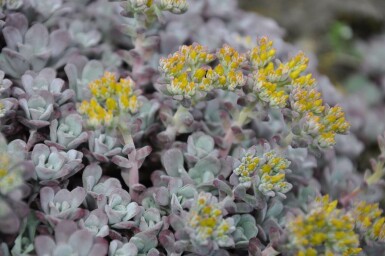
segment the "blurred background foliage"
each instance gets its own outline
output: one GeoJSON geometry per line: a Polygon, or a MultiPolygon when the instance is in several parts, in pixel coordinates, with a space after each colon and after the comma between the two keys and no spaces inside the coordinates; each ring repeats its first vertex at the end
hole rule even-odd
{"type": "MultiPolygon", "coordinates": [[[[348,97],[359,99],[359,108],[364,104],[371,113],[380,112],[378,120],[369,126],[380,127],[385,125],[384,113],[385,97],[385,0],[379,0],[271,0],[267,1],[247,0],[239,0],[240,7],[249,11],[253,11],[265,16],[273,18],[279,25],[286,30],[285,40],[308,52],[312,52],[316,54],[318,61],[317,65],[319,72],[329,77],[332,83],[348,97]]],[[[365,170],[369,163],[369,159],[378,153],[378,149],[376,143],[366,141],[366,147],[361,156],[361,161],[358,162],[358,169],[365,170]]],[[[372,134],[373,138],[379,134],[372,134]]]]}
{"type": "MultiPolygon", "coordinates": [[[[333,82],[338,86],[343,82],[351,82],[350,75],[358,73],[364,58],[360,49],[360,44],[368,41],[381,34],[385,34],[385,1],[381,0],[299,0],[272,0],[268,1],[246,0],[240,0],[240,4],[242,8],[253,11],[272,18],[277,21],[280,26],[286,29],[286,40],[299,45],[302,49],[306,49],[317,54],[319,62],[319,70],[330,77],[333,82]]],[[[383,55],[385,52],[385,46],[384,44],[383,55]]]]}

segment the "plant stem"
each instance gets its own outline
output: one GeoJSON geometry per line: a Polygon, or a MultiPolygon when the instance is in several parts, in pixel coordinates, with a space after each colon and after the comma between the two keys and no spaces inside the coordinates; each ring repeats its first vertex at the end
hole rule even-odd
{"type": "Polygon", "coordinates": [[[139,184],[139,169],[136,163],[135,162],[131,168],[122,168],[121,175],[123,179],[128,186],[130,195],[131,195],[134,193],[133,188],[134,185],[139,184]]]}
{"type": "MultiPolygon", "coordinates": [[[[220,153],[220,157],[226,157],[229,153],[231,149],[233,143],[235,139],[235,137],[230,125],[227,130],[224,138],[224,142],[227,144],[226,148],[221,150],[220,153]]],[[[249,115],[255,107],[256,103],[257,102],[253,102],[248,106],[243,108],[240,113],[239,112],[238,118],[235,124],[242,128],[242,126],[246,123],[248,118],[249,118],[249,115]]]]}
{"type": "Polygon", "coordinates": [[[344,206],[346,206],[349,202],[350,201],[362,191],[360,190],[362,190],[360,186],[358,187],[357,187],[351,192],[345,196],[341,199],[340,200],[341,204],[344,206]]]}
{"type": "MultiPolygon", "coordinates": [[[[130,168],[122,168],[121,175],[127,185],[128,185],[130,194],[134,193],[133,192],[132,190],[133,186],[139,183],[139,169],[137,164],[135,160],[133,160],[133,166],[130,168]]],[[[125,146],[129,145],[129,147],[133,150],[127,154],[129,155],[134,155],[135,157],[136,152],[134,151],[136,151],[133,139],[130,131],[120,125],[118,126],[119,130],[122,136],[125,146]]]]}
{"type": "Polygon", "coordinates": [[[229,145],[228,146],[220,151],[220,157],[226,157],[228,155],[232,145],[235,138],[234,134],[231,128],[232,127],[229,127],[226,132],[224,139],[224,142],[229,145]]]}

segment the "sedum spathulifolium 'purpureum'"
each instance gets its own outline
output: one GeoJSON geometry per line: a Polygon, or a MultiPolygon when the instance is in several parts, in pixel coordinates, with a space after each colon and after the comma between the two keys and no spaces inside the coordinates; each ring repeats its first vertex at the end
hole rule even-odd
{"type": "Polygon", "coordinates": [[[371,169],[364,175],[357,171],[360,153],[367,147],[368,128],[361,130],[363,118],[354,114],[357,109],[327,79],[317,73],[314,56],[299,52],[282,40],[283,32],[273,20],[239,10],[235,0],[123,0],[117,1],[9,0],[0,2],[1,51],[0,56],[0,181],[0,255],[256,255],[380,255],[385,247],[385,216],[381,207],[385,158],[385,137],[379,136],[380,156],[370,161],[371,169]]]}

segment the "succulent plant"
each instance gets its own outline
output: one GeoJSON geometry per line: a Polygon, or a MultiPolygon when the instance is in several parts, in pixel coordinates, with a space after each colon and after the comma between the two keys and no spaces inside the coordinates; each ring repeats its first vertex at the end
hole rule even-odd
{"type": "Polygon", "coordinates": [[[62,6],[63,2],[62,0],[46,1],[40,1],[32,0],[31,2],[31,6],[41,15],[45,18],[48,17],[49,17],[54,13],[62,6]]]}
{"type": "Polygon", "coordinates": [[[15,13],[8,16],[3,30],[3,34],[7,44],[7,47],[3,48],[0,57],[0,67],[5,73],[13,77],[18,78],[28,70],[39,71],[44,68],[48,61],[52,61],[61,55],[69,43],[69,37],[67,31],[61,29],[53,31],[50,33],[44,25],[38,23],[29,28],[28,27],[28,19],[21,13],[15,13]]]}
{"type": "Polygon", "coordinates": [[[205,157],[210,155],[211,156],[217,157],[218,153],[218,152],[215,148],[215,144],[214,140],[211,136],[207,135],[202,132],[198,132],[191,135],[190,135],[187,141],[187,152],[185,153],[185,157],[189,164],[190,163],[195,163],[199,160],[205,157]]]}
{"type": "Polygon", "coordinates": [[[12,82],[8,79],[6,79],[4,78],[5,74],[3,71],[0,71],[0,95],[2,95],[2,97],[9,95],[10,87],[12,86],[12,82]]]}
{"type": "Polygon", "coordinates": [[[17,109],[18,105],[18,101],[14,98],[3,98],[1,99],[0,100],[0,118],[2,118],[9,115],[17,109]]]}
{"type": "Polygon", "coordinates": [[[330,80],[316,71],[317,59],[313,53],[295,52],[297,47],[282,40],[285,31],[271,19],[238,9],[236,0],[162,0],[76,1],[48,0],[0,1],[0,25],[4,39],[0,55],[0,129],[4,136],[0,138],[0,254],[9,255],[210,255],[214,256],[247,255],[381,255],[384,248],[384,216],[381,203],[384,197],[385,135],[378,138],[380,155],[369,161],[377,136],[384,127],[384,78],[380,55],[381,35],[353,46],[361,53],[359,66],[344,71],[357,73],[347,79],[345,91],[333,86],[330,80]]]}
{"type": "Polygon", "coordinates": [[[64,89],[64,82],[61,78],[56,78],[57,73],[56,73],[55,69],[49,68],[43,68],[39,73],[31,72],[26,72],[21,78],[24,91],[22,91],[18,88],[15,88],[14,93],[20,95],[19,97],[25,94],[30,96],[41,93],[42,91],[52,93],[55,103],[60,106],[68,101],[73,98],[75,93],[70,89],[64,89]]]}
{"type": "Polygon", "coordinates": [[[78,207],[84,202],[86,196],[86,192],[84,188],[78,187],[71,191],[64,189],[57,191],[50,187],[43,187],[40,191],[40,201],[43,212],[40,212],[38,216],[49,221],[53,223],[58,223],[62,220],[68,219],[71,220],[75,220],[79,219],[85,215],[85,210],[78,207]]]}
{"type": "Polygon", "coordinates": [[[80,45],[85,48],[95,46],[99,42],[101,38],[101,34],[100,33],[97,29],[93,29],[93,24],[90,20],[90,22],[86,22],[78,20],[74,20],[69,26],[68,30],[71,37],[74,42],[79,44],[80,45]]]}
{"type": "Polygon", "coordinates": [[[235,230],[233,218],[225,218],[226,212],[223,207],[218,201],[217,198],[208,193],[201,192],[195,199],[193,204],[188,212],[181,211],[179,216],[177,215],[173,216],[174,220],[170,222],[172,226],[178,233],[183,234],[181,240],[187,240],[191,247],[186,249],[194,253],[201,254],[209,254],[219,249],[219,248],[232,247],[234,246],[234,241],[230,234],[235,230]]]}
{"type": "Polygon", "coordinates": [[[102,256],[107,254],[108,248],[107,242],[103,239],[99,237],[95,237],[90,231],[82,229],[78,229],[75,222],[70,221],[62,221],[55,227],[54,234],[54,238],[50,236],[46,235],[41,235],[36,237],[35,244],[37,255],[53,255],[74,254],[83,256],[90,255],[98,255],[102,256]]]}
{"type": "Polygon", "coordinates": [[[132,219],[141,212],[141,207],[135,202],[131,202],[131,198],[127,191],[120,189],[116,189],[112,191],[111,190],[111,194],[107,195],[107,199],[105,203],[101,204],[99,207],[103,207],[108,217],[108,222],[112,228],[120,228],[127,229],[135,226],[136,224],[132,219]]]}
{"type": "Polygon", "coordinates": [[[118,138],[109,135],[104,133],[102,133],[99,131],[91,131],[89,137],[89,151],[93,158],[101,162],[109,162],[112,157],[121,153],[122,151],[122,146],[118,138]]]}
{"type": "Polygon", "coordinates": [[[64,67],[69,83],[69,87],[75,92],[77,100],[81,100],[85,99],[90,96],[88,85],[90,82],[101,77],[104,72],[104,68],[101,62],[94,60],[89,61],[84,57],[80,56],[77,58],[73,58],[75,59],[71,61],[64,67]]]}
{"type": "Polygon", "coordinates": [[[3,1],[0,5],[1,9],[2,8],[6,7],[6,9],[15,10],[19,9],[23,4],[23,1],[21,0],[5,0],[7,1],[3,1]]]}
{"type": "Polygon", "coordinates": [[[29,210],[25,202],[23,202],[23,198],[27,196],[30,192],[29,188],[25,182],[27,180],[31,177],[33,168],[25,159],[23,152],[25,143],[19,140],[15,140],[7,145],[7,144],[4,138],[0,133],[0,211],[1,220],[0,223],[0,232],[7,234],[13,234],[19,231],[21,224],[21,219],[27,216],[29,210]]]}
{"type": "Polygon", "coordinates": [[[252,215],[248,214],[243,214],[241,215],[236,215],[232,217],[234,220],[234,224],[236,228],[233,235],[236,247],[240,247],[248,245],[249,240],[254,237],[256,237],[258,233],[258,229],[256,225],[256,222],[252,215]]]}
{"type": "Polygon", "coordinates": [[[95,209],[82,219],[79,220],[79,226],[84,229],[88,229],[89,231],[93,233],[94,236],[100,237],[104,237],[108,235],[109,234],[108,217],[104,212],[102,209],[95,209]]]}
{"type": "Polygon", "coordinates": [[[78,171],[83,168],[82,159],[83,154],[75,150],[69,150],[68,152],[60,151],[54,147],[49,148],[49,147],[43,144],[36,144],[33,149],[31,154],[31,158],[35,165],[36,174],[35,175],[35,179],[42,181],[43,184],[45,180],[46,181],[50,181],[62,179],[69,177],[73,175],[78,171]]]}
{"type": "Polygon", "coordinates": [[[87,133],[83,131],[82,120],[81,116],[75,113],[72,113],[58,120],[56,119],[50,122],[50,140],[45,143],[47,144],[56,146],[61,149],[71,149],[75,148],[82,143],[86,142],[88,138],[87,133]]]}
{"type": "Polygon", "coordinates": [[[110,244],[108,254],[108,256],[116,256],[121,255],[134,256],[138,255],[138,250],[135,244],[131,242],[125,243],[122,242],[118,240],[112,240],[110,244]]]}
{"type": "Polygon", "coordinates": [[[40,93],[32,95],[27,98],[22,98],[18,101],[20,106],[23,110],[25,114],[25,118],[20,117],[19,121],[28,127],[32,129],[38,129],[50,125],[50,120],[53,115],[54,109],[54,99],[52,94],[45,91],[40,92],[40,93]]]}

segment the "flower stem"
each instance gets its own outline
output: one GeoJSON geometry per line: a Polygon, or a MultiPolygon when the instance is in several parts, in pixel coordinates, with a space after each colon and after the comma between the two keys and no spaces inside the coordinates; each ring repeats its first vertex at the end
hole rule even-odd
{"type": "Polygon", "coordinates": [[[340,200],[341,204],[344,206],[346,206],[354,197],[358,195],[361,191],[362,190],[360,186],[358,187],[357,187],[351,192],[345,196],[341,199],[340,200]]]}
{"type": "MultiPolygon", "coordinates": [[[[233,131],[230,124],[227,130],[225,135],[224,140],[226,147],[220,151],[220,157],[226,157],[229,153],[230,151],[235,138],[233,131]]],[[[246,123],[248,119],[250,114],[255,107],[256,106],[256,102],[252,102],[249,106],[243,108],[240,113],[239,112],[238,118],[235,124],[242,128],[242,126],[246,123]]]]}
{"type": "MultiPolygon", "coordinates": [[[[137,164],[135,160],[132,160],[133,164],[131,168],[122,168],[121,173],[123,179],[127,185],[128,185],[130,194],[134,193],[133,192],[132,190],[134,185],[138,184],[139,182],[139,169],[137,164]]],[[[136,151],[134,143],[131,132],[127,129],[119,125],[119,130],[122,136],[124,143],[125,146],[129,146],[130,150],[129,155],[132,154],[136,155],[134,154],[136,153],[131,151],[136,151]]]]}

